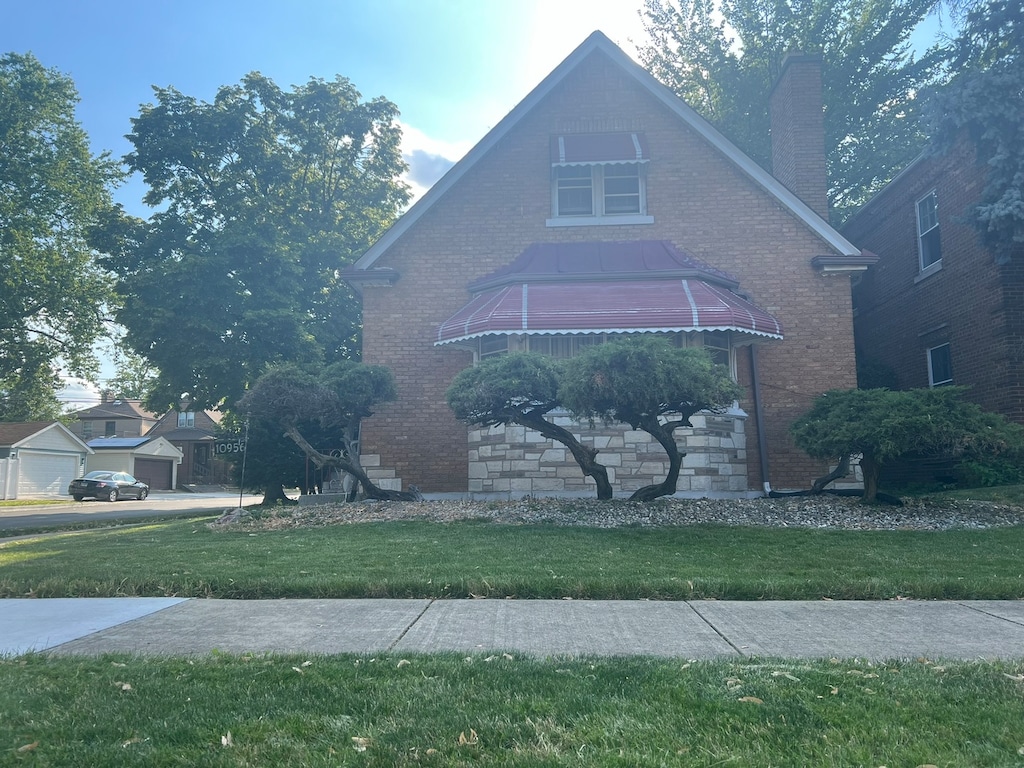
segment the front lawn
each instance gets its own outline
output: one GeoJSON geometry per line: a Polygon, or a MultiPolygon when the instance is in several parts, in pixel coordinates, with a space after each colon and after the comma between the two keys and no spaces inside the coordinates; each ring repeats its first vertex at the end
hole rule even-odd
{"type": "Polygon", "coordinates": [[[486,522],[384,522],[279,530],[211,530],[204,519],[164,522],[15,541],[0,545],[0,597],[167,595],[231,598],[486,597],[608,599],[873,599],[906,598],[1007,599],[1024,598],[1024,527],[939,531],[868,531],[722,526],[602,529],[548,525],[502,525],[486,522]]]}
{"type": "Polygon", "coordinates": [[[1017,663],[941,663],[931,660],[890,663],[756,660],[705,662],[644,659],[531,659],[502,654],[491,656],[212,656],[191,659],[51,658],[35,655],[0,662],[0,764],[70,766],[617,766],[1010,766],[1024,763],[1024,665],[1017,663]]]}

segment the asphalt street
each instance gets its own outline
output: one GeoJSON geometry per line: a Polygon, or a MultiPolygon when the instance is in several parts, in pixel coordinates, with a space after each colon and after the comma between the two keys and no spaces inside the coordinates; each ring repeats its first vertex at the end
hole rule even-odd
{"type": "MultiPolygon", "coordinates": [[[[145,501],[125,500],[111,503],[103,501],[91,500],[75,502],[68,498],[67,503],[42,506],[0,507],[0,531],[51,526],[75,525],[106,520],[142,519],[182,514],[218,514],[227,509],[233,509],[239,507],[239,494],[226,492],[206,493],[170,492],[153,492],[145,501]]],[[[260,503],[262,495],[242,494],[242,506],[248,506],[260,503]]]]}

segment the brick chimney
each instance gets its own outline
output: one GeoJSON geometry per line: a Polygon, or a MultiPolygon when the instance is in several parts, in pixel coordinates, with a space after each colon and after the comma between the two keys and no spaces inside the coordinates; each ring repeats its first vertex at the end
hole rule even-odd
{"type": "Polygon", "coordinates": [[[829,217],[823,112],[822,59],[820,54],[789,53],[783,58],[780,74],[772,90],[769,103],[773,175],[827,221],[829,217]]]}

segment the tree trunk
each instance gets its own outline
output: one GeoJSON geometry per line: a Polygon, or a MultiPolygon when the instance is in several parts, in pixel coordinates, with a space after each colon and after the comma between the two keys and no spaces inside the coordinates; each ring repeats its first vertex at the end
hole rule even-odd
{"type": "Polygon", "coordinates": [[[866,503],[875,503],[877,499],[880,466],[875,460],[873,456],[868,453],[863,453],[860,464],[864,481],[864,490],[863,501],[866,503]]]}
{"type": "Polygon", "coordinates": [[[269,486],[264,489],[264,495],[262,505],[270,505],[278,503],[285,504],[295,503],[285,495],[282,485],[278,483],[273,485],[269,486]]]}
{"type": "Polygon", "coordinates": [[[822,493],[827,485],[835,480],[846,476],[849,472],[849,455],[844,455],[841,459],[837,468],[828,474],[814,481],[811,488],[810,493],[814,495],[822,493]]]}
{"type": "Polygon", "coordinates": [[[320,453],[308,443],[298,430],[293,425],[285,430],[285,435],[293,440],[296,444],[317,467],[321,469],[328,467],[338,468],[353,475],[362,487],[367,497],[377,500],[403,501],[413,501],[422,498],[418,492],[393,491],[380,488],[373,483],[359,465],[341,457],[334,457],[320,453]]]}
{"type": "Polygon", "coordinates": [[[653,419],[639,425],[644,430],[656,438],[667,454],[669,459],[669,470],[665,479],[661,483],[645,486],[637,490],[629,497],[629,501],[636,501],[649,502],[661,497],[675,494],[682,459],[686,454],[680,452],[674,438],[674,430],[684,422],[678,421],[662,425],[655,416],[653,419]]]}
{"type": "Polygon", "coordinates": [[[560,443],[568,448],[585,476],[591,477],[595,481],[597,488],[597,499],[602,500],[610,500],[614,496],[608,477],[607,468],[596,461],[596,457],[599,452],[597,448],[590,448],[582,444],[567,430],[546,420],[542,414],[534,414],[528,413],[516,420],[519,424],[539,432],[542,436],[560,443]]]}

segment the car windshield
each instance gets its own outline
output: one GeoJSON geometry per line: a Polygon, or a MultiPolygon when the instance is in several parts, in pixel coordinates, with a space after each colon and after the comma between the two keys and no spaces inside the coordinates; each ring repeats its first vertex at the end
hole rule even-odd
{"type": "Polygon", "coordinates": [[[107,480],[112,479],[113,472],[106,471],[94,471],[85,475],[83,479],[98,480],[107,480]]]}

